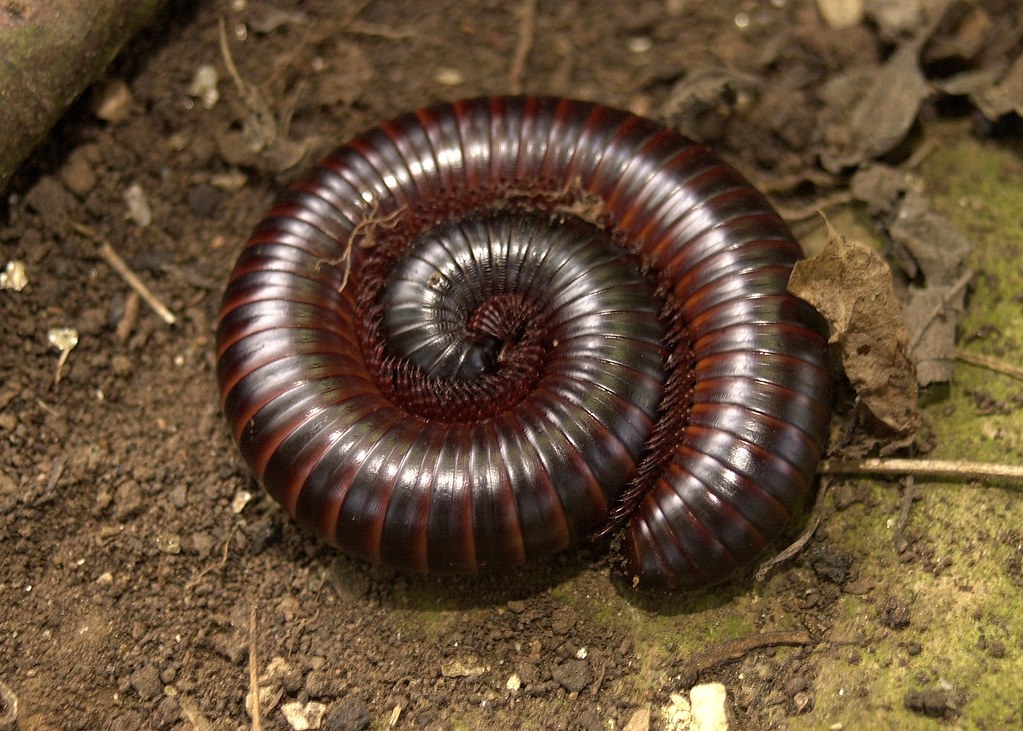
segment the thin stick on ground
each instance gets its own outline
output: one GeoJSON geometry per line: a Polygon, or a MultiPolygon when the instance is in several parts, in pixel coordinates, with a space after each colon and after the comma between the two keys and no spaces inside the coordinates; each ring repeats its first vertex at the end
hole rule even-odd
{"type": "Polygon", "coordinates": [[[257,609],[254,604],[250,614],[249,629],[249,660],[248,664],[251,705],[252,722],[251,727],[252,731],[261,731],[261,717],[258,678],[257,637],[257,609]]]}
{"type": "Polygon", "coordinates": [[[523,77],[525,73],[526,62],[534,44],[537,7],[537,0],[523,0],[518,11],[520,18],[519,32],[509,71],[509,88],[513,94],[521,94],[523,90],[523,77]]]}
{"type": "Polygon", "coordinates": [[[1021,380],[1023,380],[1023,368],[1011,364],[989,356],[979,355],[968,353],[961,350],[956,350],[956,358],[961,361],[976,366],[986,368],[995,372],[1021,380]]]}
{"type": "MultiPolygon", "coordinates": [[[[825,460],[819,464],[817,472],[824,477],[815,505],[820,506],[823,498],[830,486],[829,476],[881,475],[908,478],[908,485],[896,531],[896,546],[901,542],[901,534],[908,519],[912,503],[918,493],[914,477],[950,478],[961,481],[1023,482],[1023,467],[1008,465],[963,461],[892,458],[887,459],[825,460]]],[[[821,513],[816,509],[804,531],[786,548],[760,565],[754,577],[757,582],[763,582],[772,567],[787,560],[801,552],[817,530],[821,521],[821,513]]]]}
{"type": "Polygon", "coordinates": [[[821,213],[823,209],[851,202],[856,199],[849,191],[839,191],[814,201],[804,206],[796,207],[791,207],[775,204],[776,209],[781,217],[788,223],[794,223],[809,219],[821,213]]]}
{"type": "Polygon", "coordinates": [[[176,317],[142,281],[128,266],[112,247],[98,232],[83,224],[72,222],[73,228],[81,234],[92,240],[98,245],[97,249],[99,254],[111,267],[147,304],[167,325],[175,325],[176,317]]]}
{"type": "Polygon", "coordinates": [[[836,460],[823,460],[818,467],[818,473],[836,475],[879,475],[947,478],[966,481],[1001,481],[1017,483],[1023,483],[1023,466],[955,460],[908,459],[903,458],[874,458],[870,459],[836,460]]]}
{"type": "Polygon", "coordinates": [[[223,18],[219,18],[218,23],[219,45],[222,57],[229,74],[239,92],[244,98],[249,92],[248,86],[242,78],[236,67],[227,37],[226,26],[223,18]]]}
{"type": "Polygon", "coordinates": [[[893,540],[897,551],[901,554],[908,545],[904,535],[905,529],[908,523],[913,503],[917,496],[918,490],[913,476],[907,476],[904,481],[905,486],[900,513],[893,532],[893,540]]]}
{"type": "Polygon", "coordinates": [[[804,646],[813,644],[814,640],[806,630],[796,630],[794,631],[776,631],[754,634],[723,642],[690,656],[683,665],[684,671],[683,685],[690,685],[704,672],[725,664],[739,660],[751,652],[761,649],[780,646],[804,646]]]}

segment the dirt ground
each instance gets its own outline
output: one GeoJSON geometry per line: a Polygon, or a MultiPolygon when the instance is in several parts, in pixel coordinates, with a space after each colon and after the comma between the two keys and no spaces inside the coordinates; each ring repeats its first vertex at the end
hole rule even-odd
{"type": "MultiPolygon", "coordinates": [[[[0,264],[21,259],[29,281],[24,291],[0,291],[0,685],[17,694],[19,729],[249,729],[250,652],[255,654],[264,729],[303,728],[282,711],[299,709],[324,729],[678,729],[687,691],[697,681],[720,681],[727,687],[734,728],[1021,727],[1023,502],[1019,490],[947,486],[930,491],[853,479],[835,482],[820,503],[821,527],[803,551],[758,582],[749,576],[698,597],[637,595],[611,574],[602,550],[585,547],[510,575],[455,580],[401,575],[352,561],[300,531],[250,478],[220,413],[214,374],[213,330],[224,282],[242,243],[276,194],[307,165],[363,128],[433,101],[520,90],[594,99],[673,122],[712,144],[752,179],[790,194],[789,205],[813,205],[823,174],[810,147],[831,74],[887,58],[896,43],[872,25],[832,30],[806,0],[481,2],[215,0],[177,3],[119,57],[100,86],[76,104],[17,176],[0,211],[0,264]],[[137,297],[100,252],[106,242],[177,317],[171,326],[137,297]],[[714,67],[732,69],[727,92],[680,104],[677,80],[714,67]],[[74,327],[79,341],[63,360],[48,331],[74,327]],[[196,77],[204,64],[216,71],[215,85],[196,77]]],[[[1019,266],[1023,178],[1017,142],[978,141],[970,111],[950,103],[926,110],[939,148],[921,172],[941,181],[932,193],[972,235],[998,238],[981,261],[967,340],[1020,362],[1019,266]]],[[[1020,385],[972,372],[929,398],[929,442],[938,454],[1020,462],[1020,385]]],[[[849,217],[871,235],[869,214],[852,212],[849,217]]],[[[1012,3],[992,3],[991,18],[1012,10],[1012,3]]]]}

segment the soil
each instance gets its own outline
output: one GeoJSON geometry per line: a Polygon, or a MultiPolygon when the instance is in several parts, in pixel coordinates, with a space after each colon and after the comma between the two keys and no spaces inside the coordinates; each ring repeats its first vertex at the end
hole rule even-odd
{"type": "MultiPolygon", "coordinates": [[[[221,417],[214,373],[213,332],[222,289],[241,244],[277,193],[306,166],[365,127],[435,100],[522,90],[593,99],[671,121],[675,83],[707,62],[743,70],[725,107],[716,102],[687,116],[687,131],[711,143],[754,180],[799,178],[815,163],[806,143],[818,123],[814,90],[834,71],[883,59],[892,47],[870,26],[830,30],[809,2],[525,2],[536,9],[533,37],[521,76],[514,62],[524,20],[518,3],[393,0],[389,2],[219,0],[174,4],[115,61],[104,82],[74,106],[15,179],[0,216],[3,261],[24,260],[30,284],[21,292],[0,291],[0,685],[17,694],[20,729],[249,729],[250,652],[261,689],[262,729],[299,728],[281,710],[301,707],[325,729],[428,728],[642,729],[670,727],[665,712],[699,679],[726,683],[735,729],[842,723],[843,713],[809,718],[816,701],[842,684],[821,670],[835,660],[851,671],[876,659],[874,644],[891,641],[887,663],[911,663],[928,641],[903,634],[920,625],[913,590],[887,584],[827,520],[841,514],[882,521],[904,505],[894,491],[852,481],[840,484],[823,502],[823,527],[801,553],[758,583],[748,575],[705,595],[664,597],[636,593],[612,574],[601,546],[585,547],[508,575],[458,580],[404,575],[346,558],[299,530],[250,477],[221,417]],[[132,291],[99,250],[105,241],[177,317],[170,326],[132,291]],[[47,331],[75,327],[79,342],[62,360],[47,331]],[[204,63],[217,69],[219,98],[204,96],[194,77],[204,63]],[[744,635],[764,640],[735,656],[706,650],[744,635]],[[779,99],[757,91],[795,77],[779,99]],[[221,49],[221,22],[237,78],[221,49]],[[789,641],[776,643],[765,633],[783,630],[789,641]],[[149,205],[129,204],[131,188],[149,205]]],[[[946,688],[937,669],[904,680],[905,703],[877,698],[861,680],[842,685],[874,713],[955,719],[969,700],[962,686],[946,688]]],[[[900,546],[885,543],[886,567],[915,565],[930,578],[949,569],[930,543],[909,529],[900,546]]],[[[1020,654],[1018,636],[988,637],[977,653],[993,664],[1020,654]]],[[[1020,537],[1006,528],[996,538],[1009,553],[1020,537]]],[[[1003,563],[1020,586],[1018,556],[1003,563]]],[[[984,396],[1017,411],[1004,395],[984,396]]]]}

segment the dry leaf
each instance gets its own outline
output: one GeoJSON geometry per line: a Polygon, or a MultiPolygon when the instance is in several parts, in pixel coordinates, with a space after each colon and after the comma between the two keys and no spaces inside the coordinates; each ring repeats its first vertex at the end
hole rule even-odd
{"type": "Polygon", "coordinates": [[[909,286],[902,318],[909,334],[910,355],[916,365],[918,386],[951,380],[955,358],[957,326],[965,310],[966,289],[973,275],[966,262],[973,246],[949,219],[931,207],[922,194],[909,190],[903,199],[889,231],[893,245],[893,255],[912,282],[923,282],[909,286]]]}
{"type": "Polygon", "coordinates": [[[871,84],[864,94],[846,100],[851,108],[830,110],[831,119],[825,123],[824,138],[828,143],[821,152],[821,162],[827,170],[837,172],[847,167],[855,166],[889,152],[901,142],[915,121],[921,103],[930,93],[930,87],[924,78],[918,64],[919,42],[908,42],[898,49],[888,61],[878,69],[870,72],[871,84]],[[851,118],[846,116],[851,110],[851,118]]]}
{"type": "Polygon", "coordinates": [[[828,244],[813,258],[797,263],[789,282],[789,290],[810,303],[828,320],[831,329],[830,342],[856,394],[858,406],[874,418],[861,420],[873,439],[871,445],[881,446],[883,453],[889,453],[911,442],[920,422],[917,406],[917,388],[913,365],[908,356],[908,337],[902,321],[901,307],[894,291],[890,267],[880,255],[868,246],[846,239],[828,224],[828,244]]]}
{"type": "Polygon", "coordinates": [[[904,277],[898,292],[903,302],[903,320],[909,336],[909,353],[916,367],[917,380],[920,387],[951,380],[955,359],[957,326],[965,310],[966,288],[973,276],[966,262],[973,245],[948,218],[934,209],[916,186],[920,185],[910,174],[879,163],[862,168],[851,179],[851,190],[857,199],[865,201],[885,225],[892,244],[891,258],[904,277]]]}
{"type": "Polygon", "coordinates": [[[903,316],[910,339],[910,351],[916,367],[918,385],[923,386],[951,380],[956,356],[955,338],[957,326],[964,312],[966,287],[971,275],[967,274],[959,285],[910,289],[903,316]]]}
{"type": "Polygon", "coordinates": [[[986,118],[993,121],[1010,112],[1014,112],[1023,116],[1023,55],[1020,55],[1015,61],[1004,76],[995,84],[982,88],[971,94],[971,98],[986,118]]]}
{"type": "Polygon", "coordinates": [[[897,260],[909,267],[906,272],[910,279],[916,279],[921,275],[928,286],[942,286],[954,284],[966,269],[966,261],[972,249],[971,243],[946,216],[932,208],[923,195],[914,191],[908,191],[901,202],[894,220],[889,229],[897,260]]]}
{"type": "Polygon", "coordinates": [[[898,168],[880,163],[872,163],[859,168],[850,179],[850,190],[855,198],[866,203],[872,215],[879,216],[887,216],[897,206],[900,199],[913,183],[912,174],[898,168]]]}
{"type": "Polygon", "coordinates": [[[660,116],[675,125],[681,133],[697,141],[708,142],[721,137],[728,120],[737,108],[749,103],[758,91],[761,81],[757,76],[714,66],[694,68],[674,85],[662,106],[660,116]]]}

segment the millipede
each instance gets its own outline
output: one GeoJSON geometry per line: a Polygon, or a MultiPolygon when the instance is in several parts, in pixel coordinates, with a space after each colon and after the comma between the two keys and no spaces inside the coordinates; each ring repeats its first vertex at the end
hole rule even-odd
{"type": "Polygon", "coordinates": [[[634,586],[695,590],[724,580],[752,562],[807,504],[827,436],[832,396],[826,324],[814,309],[785,290],[801,248],[762,194],[706,148],[651,120],[600,104],[550,97],[490,97],[436,105],[388,121],[344,144],[285,190],[245,244],[227,284],[217,328],[217,372],[225,417],[253,475],[291,516],[326,542],[367,561],[419,572],[465,574],[513,568],[598,536],[611,535],[615,562],[634,586]]]}

